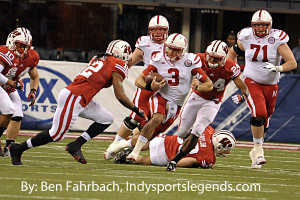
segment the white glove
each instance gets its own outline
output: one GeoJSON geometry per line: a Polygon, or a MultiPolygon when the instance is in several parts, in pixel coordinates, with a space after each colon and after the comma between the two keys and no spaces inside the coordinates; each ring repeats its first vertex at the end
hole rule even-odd
{"type": "Polygon", "coordinates": [[[235,104],[239,104],[246,100],[248,95],[244,93],[242,94],[233,95],[231,98],[232,100],[235,104]]]}
{"type": "Polygon", "coordinates": [[[267,62],[266,61],[267,65],[263,67],[269,70],[269,71],[276,72],[282,72],[283,71],[283,67],[281,65],[279,66],[274,66],[272,63],[267,62]]]}

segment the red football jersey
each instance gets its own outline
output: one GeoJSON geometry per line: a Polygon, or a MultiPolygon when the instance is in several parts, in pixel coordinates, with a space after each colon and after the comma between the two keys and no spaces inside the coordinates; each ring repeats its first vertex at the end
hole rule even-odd
{"type": "Polygon", "coordinates": [[[95,56],[91,59],[88,65],[74,80],[70,85],[66,87],[69,90],[76,96],[83,96],[81,103],[82,106],[86,106],[99,91],[103,88],[109,88],[112,84],[112,78],[113,72],[120,73],[124,78],[127,77],[128,71],[128,65],[124,61],[119,59],[112,56],[108,56],[107,58],[103,59],[97,59],[95,56]]]}
{"type": "Polygon", "coordinates": [[[14,81],[18,80],[27,73],[31,69],[37,66],[37,65],[39,61],[39,57],[38,53],[34,50],[32,49],[31,48],[23,59],[19,59],[15,54],[13,51],[9,50],[7,46],[2,45],[1,47],[0,45],[0,61],[1,61],[6,65],[1,73],[9,79],[14,81]]]}
{"type": "Polygon", "coordinates": [[[237,77],[241,74],[241,70],[239,65],[235,62],[232,60],[228,59],[223,67],[214,69],[207,66],[206,62],[205,61],[205,54],[203,53],[199,53],[196,55],[200,56],[203,66],[202,64],[202,69],[211,80],[213,83],[213,90],[208,92],[200,92],[193,89],[194,92],[205,99],[209,100],[213,100],[217,102],[221,102],[224,94],[225,89],[229,82],[233,79],[237,77]]]}
{"type": "MultiPolygon", "coordinates": [[[[190,153],[185,156],[186,157],[191,157],[196,158],[197,162],[199,163],[201,167],[206,168],[212,168],[212,167],[215,163],[215,157],[212,140],[212,136],[214,132],[214,129],[210,126],[208,126],[200,137],[196,146],[190,153]]],[[[169,160],[172,160],[176,155],[179,151],[182,146],[183,142],[183,139],[178,137],[179,136],[166,136],[164,141],[166,154],[169,160]]]]}

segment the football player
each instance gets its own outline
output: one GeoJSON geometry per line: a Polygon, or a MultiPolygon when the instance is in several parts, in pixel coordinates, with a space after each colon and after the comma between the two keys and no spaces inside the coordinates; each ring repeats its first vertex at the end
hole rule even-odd
{"type": "Polygon", "coordinates": [[[54,115],[52,127],[49,131],[44,131],[20,144],[14,143],[10,145],[11,159],[13,165],[22,165],[21,158],[22,153],[28,149],[46,144],[50,142],[56,142],[62,140],[79,116],[94,121],[84,133],[74,141],[66,145],[65,149],[79,162],[83,164],[87,162],[81,151],[81,146],[89,140],[101,133],[113,123],[113,115],[98,103],[93,101],[93,97],[103,88],[107,88],[113,85],[115,95],[119,102],[128,109],[132,110],[138,115],[143,118],[144,116],[144,112],[134,105],[126,95],[123,89],[122,83],[128,72],[128,65],[132,53],[130,45],[126,42],[121,40],[114,40],[109,44],[105,53],[94,56],[90,61],[87,67],[76,77],[72,83],[65,88],[61,90],[58,96],[58,105],[54,115]]]}
{"type": "Polygon", "coordinates": [[[28,96],[28,100],[31,106],[35,103],[36,93],[39,83],[39,74],[36,67],[39,61],[39,56],[37,52],[31,48],[32,46],[32,37],[30,31],[23,27],[19,27],[10,33],[7,38],[6,45],[0,46],[0,82],[2,87],[0,87],[0,99],[1,97],[0,109],[2,114],[0,117],[0,137],[1,137],[5,129],[7,134],[6,141],[6,145],[3,153],[0,145],[0,156],[11,156],[8,148],[9,144],[14,142],[19,132],[21,125],[21,121],[23,117],[22,104],[21,99],[16,89],[23,90],[23,82],[19,79],[27,73],[28,73],[30,78],[30,91],[28,96]]]}
{"type": "Polygon", "coordinates": [[[266,160],[264,156],[264,151],[262,147],[263,141],[269,126],[269,121],[272,114],[273,114],[278,92],[278,83],[280,76],[280,72],[286,72],[296,69],[297,64],[292,52],[287,43],[289,40],[289,36],[284,31],[276,29],[272,29],[272,18],[269,12],[265,10],[259,10],[253,14],[251,22],[251,27],[245,28],[240,31],[237,36],[237,44],[230,49],[229,54],[229,58],[236,60],[237,56],[241,55],[245,57],[244,82],[248,87],[250,95],[248,97],[247,104],[251,111],[252,115],[250,119],[251,129],[253,137],[254,147],[249,154],[252,162],[251,167],[254,168],[261,168],[261,165],[266,163],[266,160]],[[281,58],[285,61],[284,64],[280,65],[281,58]]]}
{"type": "MultiPolygon", "coordinates": [[[[177,165],[178,167],[201,168],[212,168],[216,161],[215,155],[219,157],[224,157],[228,154],[234,149],[235,145],[235,138],[233,134],[229,131],[223,130],[216,132],[214,130],[211,126],[208,126],[202,135],[199,139],[194,149],[191,150],[184,158],[179,161],[177,165]]],[[[166,166],[171,159],[177,154],[181,147],[183,143],[183,139],[177,136],[173,136],[159,135],[151,141],[144,146],[143,150],[150,150],[150,156],[139,156],[136,161],[136,164],[166,166]]],[[[132,149],[130,148],[124,150],[117,155],[114,159],[114,163],[126,163],[126,156],[130,153],[132,149]]]]}
{"type": "MultiPolygon", "coordinates": [[[[132,62],[129,64],[132,66],[142,61],[143,61],[145,69],[148,66],[152,55],[158,52],[163,51],[164,43],[168,36],[169,24],[167,20],[164,16],[160,15],[155,15],[149,22],[148,29],[149,35],[140,37],[136,42],[135,47],[136,47],[132,55],[132,62]]],[[[104,157],[106,160],[110,160],[116,155],[115,148],[116,144],[121,140],[126,139],[135,129],[135,135],[140,133],[137,128],[139,123],[144,120],[133,112],[129,116],[124,119],[122,124],[118,131],[114,141],[105,152],[104,157]]],[[[135,96],[133,100],[133,104],[139,107],[144,110],[147,107],[150,96],[154,93],[153,91],[145,90],[138,88],[137,89],[135,96]]]]}
{"type": "Polygon", "coordinates": [[[227,59],[228,53],[228,47],[226,43],[220,40],[213,40],[208,46],[205,53],[196,54],[200,57],[203,64],[202,69],[211,80],[213,83],[213,90],[208,92],[203,92],[199,91],[194,87],[192,92],[187,101],[180,116],[180,121],[177,133],[179,137],[185,137],[191,128],[191,133],[176,156],[172,159],[167,168],[167,171],[173,171],[177,163],[195,147],[199,138],[207,127],[212,123],[220,109],[222,103],[222,99],[227,85],[232,80],[242,93],[235,96],[234,101],[239,103],[245,100],[248,95],[248,91],[247,87],[242,80],[240,76],[241,70],[238,64],[232,60],[227,59]]]}
{"type": "Polygon", "coordinates": [[[190,89],[193,79],[196,78],[193,83],[197,90],[202,92],[211,91],[213,87],[210,79],[205,74],[201,68],[202,65],[200,57],[195,54],[186,52],[187,46],[186,38],[182,34],[174,33],[169,36],[165,42],[163,52],[156,53],[152,57],[149,65],[137,78],[135,82],[136,86],[142,89],[152,91],[158,91],[150,97],[148,107],[144,109],[146,110],[148,120],[141,123],[142,130],[140,135],[137,140],[133,150],[126,158],[129,162],[135,162],[143,146],[154,137],[165,130],[174,122],[178,115],[185,99],[190,89]],[[156,72],[162,75],[165,79],[160,82],[156,82],[156,77],[155,76],[152,82],[146,83],[144,78],[151,72],[156,72]]]}

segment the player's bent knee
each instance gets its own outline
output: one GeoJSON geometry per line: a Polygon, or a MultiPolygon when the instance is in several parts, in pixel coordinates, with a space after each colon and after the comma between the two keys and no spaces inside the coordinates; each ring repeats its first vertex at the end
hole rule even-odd
{"type": "Polygon", "coordinates": [[[264,125],[265,121],[266,122],[265,118],[261,117],[251,117],[250,120],[250,124],[256,127],[260,127],[260,126],[264,125]]]}
{"type": "Polygon", "coordinates": [[[12,117],[11,120],[16,122],[20,122],[21,121],[23,117],[12,117]]]}
{"type": "Polygon", "coordinates": [[[130,117],[129,115],[128,117],[126,117],[123,121],[124,126],[129,130],[132,131],[138,126],[138,122],[130,117]]]}

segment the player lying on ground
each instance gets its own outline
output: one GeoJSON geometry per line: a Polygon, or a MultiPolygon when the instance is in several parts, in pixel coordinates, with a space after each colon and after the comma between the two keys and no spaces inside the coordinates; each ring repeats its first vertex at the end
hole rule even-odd
{"type": "MultiPolygon", "coordinates": [[[[201,137],[200,137],[196,146],[193,150],[177,163],[177,167],[204,168],[212,168],[216,160],[215,155],[222,157],[224,157],[232,151],[235,146],[235,137],[230,131],[224,130],[217,132],[210,126],[208,126],[201,137]]],[[[151,165],[166,166],[171,159],[178,153],[183,143],[183,139],[177,136],[173,136],[159,135],[152,140],[143,147],[143,150],[150,150],[150,156],[139,156],[135,163],[138,164],[151,165]]],[[[126,163],[126,157],[132,150],[132,148],[127,148],[118,154],[114,159],[114,163],[126,163]]]]}

